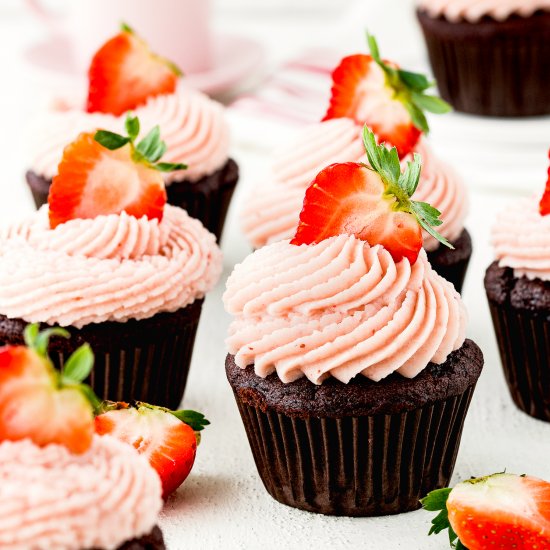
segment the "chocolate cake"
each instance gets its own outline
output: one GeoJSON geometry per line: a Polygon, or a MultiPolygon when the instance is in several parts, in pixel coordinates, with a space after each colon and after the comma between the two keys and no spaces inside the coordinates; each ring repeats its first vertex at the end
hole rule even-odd
{"type": "MultiPolygon", "coordinates": [[[[166,548],[162,532],[158,526],[155,526],[150,534],[144,536],[138,539],[134,539],[126,542],[120,546],[119,546],[117,550],[166,550],[166,548]]],[[[100,549],[92,549],[95,550],[102,550],[100,549]]]]}
{"type": "MultiPolygon", "coordinates": [[[[215,172],[194,182],[186,180],[176,181],[167,186],[168,203],[183,208],[193,217],[199,219],[208,230],[215,234],[218,240],[220,240],[229,205],[239,177],[239,170],[235,160],[229,159],[224,166],[215,172]]],[[[37,208],[47,203],[51,181],[29,170],[26,174],[26,180],[30,188],[37,208]]]]}
{"type": "Polygon", "coordinates": [[[500,267],[496,261],[486,271],[485,286],[498,343],[501,360],[511,395],[516,405],[527,414],[550,422],[550,333],[548,329],[550,320],[550,282],[537,279],[531,280],[525,277],[515,278],[512,268],[500,267]]]}
{"type": "Polygon", "coordinates": [[[395,373],[376,383],[358,375],[346,385],[332,378],[317,386],[304,377],[285,385],[275,373],[264,379],[255,375],[253,365],[243,369],[236,366],[232,355],[227,356],[226,369],[246,430],[259,473],[268,492],[282,503],[309,511],[332,515],[365,516],[393,514],[418,509],[420,500],[429,491],[448,485],[456,459],[466,412],[483,365],[482,351],[469,339],[441,365],[430,364],[412,380],[395,373]]]}
{"type": "Polygon", "coordinates": [[[485,116],[516,117],[538,116],[550,113],[550,98],[547,81],[547,65],[550,58],[550,12],[539,11],[529,17],[512,16],[503,21],[498,21],[487,16],[476,22],[463,21],[449,21],[442,17],[433,17],[418,9],[417,15],[423,31],[433,72],[436,78],[441,96],[458,111],[485,116]]]}

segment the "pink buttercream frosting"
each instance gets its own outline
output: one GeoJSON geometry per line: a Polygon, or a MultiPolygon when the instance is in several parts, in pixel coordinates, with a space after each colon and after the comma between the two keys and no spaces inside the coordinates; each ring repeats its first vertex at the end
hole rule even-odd
{"type": "MultiPolygon", "coordinates": [[[[318,123],[304,130],[291,142],[274,153],[272,169],[264,184],[253,189],[246,201],[242,214],[242,227],[250,243],[256,248],[295,236],[306,190],[319,172],[325,167],[336,162],[367,162],[363,144],[360,135],[362,130],[351,119],[341,118],[318,123]]],[[[437,228],[443,236],[452,241],[459,237],[464,227],[464,221],[468,209],[466,188],[462,181],[451,167],[437,158],[426,141],[421,139],[416,149],[423,159],[421,178],[414,199],[427,202],[442,212],[443,224],[437,228]]],[[[440,245],[436,239],[424,232],[424,247],[431,252],[440,245]]]]}
{"type": "Polygon", "coordinates": [[[550,215],[542,216],[539,211],[539,197],[517,199],[498,215],[492,230],[492,243],[500,266],[513,268],[514,274],[518,278],[524,276],[530,279],[539,279],[545,281],[550,281],[550,215]]]}
{"type": "Polygon", "coordinates": [[[145,459],[130,446],[108,436],[95,436],[91,447],[85,454],[75,455],[63,446],[54,444],[41,448],[28,440],[4,441],[0,446],[0,548],[7,550],[78,550],[94,548],[113,550],[126,541],[143,536],[151,531],[156,524],[162,505],[160,478],[145,459]]]}
{"type": "Polygon", "coordinates": [[[431,17],[443,17],[452,22],[463,20],[471,22],[476,22],[485,17],[489,17],[496,20],[501,21],[506,19],[513,15],[518,15],[524,17],[528,17],[541,10],[546,11],[550,11],[550,0],[419,0],[418,3],[419,8],[426,11],[431,17]]]}
{"type": "Polygon", "coordinates": [[[216,283],[222,271],[221,253],[213,235],[182,209],[166,205],[162,222],[145,218],[138,219],[126,214],[102,216],[92,219],[75,219],[50,229],[47,206],[41,209],[27,220],[0,230],[0,313],[11,318],[21,318],[29,322],[41,322],[81,328],[85,324],[147,318],[161,312],[173,312],[204,296],[216,283]]]}
{"type": "Polygon", "coordinates": [[[412,267],[407,259],[396,263],[385,249],[378,245],[372,247],[353,236],[340,235],[313,245],[293,246],[287,240],[275,243],[256,251],[237,266],[228,280],[224,300],[227,311],[234,316],[227,341],[229,352],[235,355],[235,363],[242,368],[252,364],[258,376],[265,377],[275,371],[283,382],[290,382],[304,376],[317,385],[330,375],[345,383],[360,374],[377,381],[396,371],[406,377],[414,377],[425,368],[430,361],[439,364],[463,344],[465,338],[466,314],[461,298],[452,285],[433,271],[423,250],[412,267]]]}
{"type": "MultiPolygon", "coordinates": [[[[229,149],[229,127],[225,119],[223,106],[197,91],[181,88],[176,93],[158,96],[149,100],[145,105],[132,111],[140,118],[142,137],[157,124],[160,126],[161,138],[167,143],[167,150],[162,162],[184,163],[188,165],[188,170],[164,174],[166,184],[183,179],[195,181],[214,172],[223,166],[228,159],[229,149]]],[[[82,132],[90,132],[100,128],[123,134],[126,115],[118,117],[104,114],[88,113],[74,105],[64,108],[55,108],[46,113],[34,124],[29,137],[29,147],[31,155],[31,169],[38,174],[49,179],[55,175],[65,147],[82,132]]]]}

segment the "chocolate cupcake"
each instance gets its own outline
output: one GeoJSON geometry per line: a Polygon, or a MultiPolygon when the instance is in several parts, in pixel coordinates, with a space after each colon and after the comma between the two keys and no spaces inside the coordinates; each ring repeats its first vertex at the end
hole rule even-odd
{"type": "Polygon", "coordinates": [[[538,419],[550,421],[550,241],[550,217],[549,198],[543,199],[540,206],[535,198],[517,200],[498,216],[492,236],[496,259],[488,268],[485,277],[485,286],[495,330],[502,364],[512,399],[521,410],[538,419]]]}
{"type": "Polygon", "coordinates": [[[125,86],[119,74],[117,79],[113,73],[108,73],[103,80],[94,76],[97,59],[113,40],[126,40],[127,31],[123,30],[119,36],[111,40],[98,51],[89,72],[90,85],[87,106],[85,101],[58,99],[53,107],[34,123],[30,138],[30,167],[26,174],[26,179],[38,208],[46,203],[52,179],[56,174],[64,146],[82,132],[89,132],[101,128],[120,133],[123,129],[127,111],[132,110],[141,121],[143,135],[158,124],[168,149],[163,160],[172,163],[186,163],[187,169],[164,174],[169,203],[187,210],[190,216],[201,220],[204,226],[220,239],[229,204],[239,177],[237,163],[228,157],[230,144],[229,127],[225,119],[223,106],[201,93],[178,84],[174,75],[173,87],[168,90],[164,87],[154,90],[133,91],[134,86],[125,86]],[[120,98],[115,104],[109,99],[113,96],[120,98]]]}
{"type": "Polygon", "coordinates": [[[0,343],[21,343],[27,322],[64,326],[72,334],[69,340],[56,339],[52,344],[53,360],[59,367],[82,342],[91,343],[96,354],[96,366],[89,381],[99,397],[122,401],[141,400],[177,409],[183,395],[204,295],[218,280],[222,267],[221,253],[212,234],[182,209],[165,204],[166,196],[161,175],[147,159],[135,161],[133,140],[111,151],[96,141],[92,134],[83,134],[66,148],[51,190],[49,210],[45,205],[29,219],[0,231],[0,343]],[[101,194],[92,194],[94,187],[103,189],[101,194]],[[114,185],[118,194],[109,193],[114,185]]]}
{"type": "Polygon", "coordinates": [[[281,503],[318,513],[355,516],[395,514],[419,508],[419,499],[428,491],[447,485],[455,465],[463,423],[484,360],[476,344],[465,339],[466,313],[455,287],[432,270],[422,246],[422,238],[408,198],[418,175],[418,158],[397,182],[391,183],[399,164],[383,146],[375,147],[372,133],[366,147],[373,171],[358,163],[333,164],[322,171],[307,192],[296,235],[292,241],[281,241],[259,249],[237,266],[227,283],[224,301],[227,311],[235,317],[229,330],[226,372],[238,405],[260,477],[269,493],[281,503]],[[390,205],[395,183],[400,186],[400,208],[397,212],[390,205]]]}
{"type": "Polygon", "coordinates": [[[517,117],[546,115],[550,113],[550,95],[547,90],[547,61],[550,57],[550,6],[546,0],[494,0],[487,2],[479,2],[475,0],[419,0],[417,15],[424,34],[432,67],[442,97],[451,103],[457,111],[486,116],[517,117]]]}

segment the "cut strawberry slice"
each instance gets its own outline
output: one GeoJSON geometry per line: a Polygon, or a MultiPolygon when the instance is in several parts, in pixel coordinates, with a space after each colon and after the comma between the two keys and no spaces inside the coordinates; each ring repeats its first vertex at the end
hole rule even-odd
{"type": "Polygon", "coordinates": [[[371,55],[359,54],[345,57],[333,73],[333,83],[330,105],[323,120],[346,117],[353,119],[359,124],[367,124],[375,133],[379,142],[385,142],[396,147],[401,159],[412,151],[422,132],[429,132],[429,127],[423,109],[436,113],[443,113],[450,110],[450,106],[439,98],[423,93],[432,86],[424,75],[401,70],[395,64],[381,60],[375,38],[368,36],[371,55]]]}
{"type": "Polygon", "coordinates": [[[396,149],[388,150],[382,145],[376,145],[374,134],[365,125],[364,140],[368,158],[372,168],[360,163],[333,164],[321,171],[307,190],[297,232],[291,244],[297,245],[317,243],[327,238],[341,234],[350,234],[368,242],[372,246],[379,244],[385,247],[397,262],[406,257],[411,264],[415,262],[422,246],[422,226],[445,245],[451,245],[431,227],[441,224],[438,211],[425,203],[409,200],[418,185],[420,173],[420,157],[415,154],[413,163],[408,164],[406,171],[402,174],[396,149]]]}
{"type": "Polygon", "coordinates": [[[56,371],[45,353],[49,337],[55,335],[67,337],[68,333],[60,329],[51,329],[39,334],[37,325],[29,325],[24,333],[29,346],[7,346],[0,349],[0,440],[17,440],[29,438],[37,445],[60,444],[65,446],[74,453],[83,453],[90,447],[94,431],[93,410],[98,401],[89,387],[81,383],[89,374],[93,364],[93,355],[88,345],[79,348],[67,362],[63,374],[56,371]]]}
{"type": "MultiPolygon", "coordinates": [[[[547,180],[545,190],[539,204],[539,208],[540,214],[544,216],[550,214],[550,165],[547,172],[547,180]]],[[[548,156],[550,160],[550,149],[549,151],[548,156]]]]}
{"type": "Polygon", "coordinates": [[[202,414],[191,411],[173,411],[137,402],[134,408],[125,403],[107,404],[108,411],[96,417],[95,422],[96,432],[101,435],[108,434],[135,447],[139,453],[144,455],[161,478],[163,489],[163,497],[165,498],[175,491],[189,475],[195,460],[197,445],[197,432],[203,429],[209,423],[202,414]]]}
{"type": "Polygon", "coordinates": [[[48,201],[50,225],[53,229],[58,225],[76,218],[94,218],[100,215],[118,214],[124,211],[128,214],[137,218],[162,219],[165,204],[167,199],[165,187],[160,171],[180,170],[187,167],[182,164],[157,163],[167,149],[165,143],[161,141],[158,125],[136,146],[134,141],[139,132],[139,120],[129,116],[126,122],[128,137],[101,130],[94,134],[86,133],[80,134],[76,140],[66,147],[57,174],[53,179],[48,201]]]}
{"type": "Polygon", "coordinates": [[[447,488],[434,491],[422,500],[423,507],[430,511],[439,511],[438,515],[432,522],[431,535],[448,529],[451,547],[461,550],[484,550],[489,548],[497,550],[507,550],[511,549],[524,550],[535,548],[539,550],[550,549],[550,483],[533,477],[500,473],[466,481],[457,485],[454,489],[447,488]]]}
{"type": "Polygon", "coordinates": [[[88,73],[89,79],[89,88],[87,104],[87,112],[97,112],[95,111],[120,115],[145,103],[149,98],[164,94],[169,94],[175,91],[181,72],[174,64],[152,53],[145,41],[140,38],[127,26],[123,26],[122,31],[103,45],[93,57],[88,73]]]}

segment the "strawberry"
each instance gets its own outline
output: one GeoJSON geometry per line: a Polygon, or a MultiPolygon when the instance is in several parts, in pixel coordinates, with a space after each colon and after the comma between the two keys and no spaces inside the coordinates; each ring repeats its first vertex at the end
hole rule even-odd
{"type": "Polygon", "coordinates": [[[450,111],[450,106],[438,97],[423,93],[432,85],[424,75],[402,70],[395,64],[381,59],[375,37],[368,35],[370,55],[359,54],[345,57],[332,74],[333,81],[330,105],[323,120],[346,117],[353,119],[359,124],[367,124],[374,132],[380,142],[387,142],[396,147],[401,159],[413,150],[422,132],[426,133],[430,130],[423,110],[435,113],[444,113],[450,111]]]}
{"type": "Polygon", "coordinates": [[[127,137],[103,130],[94,133],[81,133],[77,139],[66,147],[56,175],[53,179],[48,200],[50,225],[52,229],[65,222],[77,218],[94,218],[100,215],[117,214],[123,211],[137,218],[162,219],[164,208],[167,198],[161,171],[181,170],[187,167],[182,164],[157,163],[166,150],[166,145],[160,138],[159,126],[154,127],[145,138],[135,145],[135,140],[139,133],[139,119],[128,116],[126,122],[127,137]]]}
{"type": "Polygon", "coordinates": [[[426,203],[410,200],[419,182],[421,166],[420,156],[415,153],[413,162],[408,164],[406,170],[402,173],[396,148],[389,150],[383,145],[377,145],[374,134],[365,126],[363,136],[366,151],[371,167],[360,163],[347,163],[330,165],[319,173],[306,192],[297,232],[291,244],[297,245],[317,243],[327,238],[341,234],[352,234],[373,246],[379,244],[385,247],[397,262],[406,257],[411,264],[415,262],[422,246],[421,226],[446,246],[453,247],[431,227],[443,223],[439,219],[440,212],[426,203]]]}
{"type": "Polygon", "coordinates": [[[101,435],[109,434],[126,443],[133,445],[139,453],[144,455],[161,478],[164,498],[166,498],[178,488],[188,476],[194,463],[198,439],[196,432],[200,432],[209,423],[202,414],[192,411],[173,411],[139,402],[133,406],[123,403],[108,403],[105,407],[106,411],[95,418],[95,431],[101,435]]]}
{"type": "Polygon", "coordinates": [[[52,335],[68,337],[68,333],[62,329],[56,328],[38,333],[38,325],[29,325],[25,331],[26,346],[7,346],[0,348],[0,440],[17,440],[29,438],[37,445],[44,446],[52,443],[64,445],[72,452],[78,454],[85,452],[90,447],[94,431],[93,412],[97,399],[89,387],[81,383],[89,374],[93,364],[93,353],[87,344],[78,349],[68,360],[62,373],[56,371],[46,353],[49,339],[52,335]]]}
{"type": "Polygon", "coordinates": [[[439,511],[438,516],[433,520],[429,535],[448,529],[451,547],[456,549],[482,550],[490,548],[496,550],[505,550],[550,549],[550,483],[533,477],[501,473],[479,478],[473,478],[459,484],[453,489],[447,488],[434,491],[422,500],[423,507],[430,511],[439,511]]]}
{"type": "Polygon", "coordinates": [[[109,113],[120,115],[141,105],[145,104],[148,99],[163,94],[169,94],[175,91],[181,72],[173,63],[152,53],[146,42],[139,37],[128,26],[123,25],[121,32],[106,42],[95,54],[88,71],[89,85],[87,104],[87,111],[109,113]]]}
{"type": "MultiPolygon", "coordinates": [[[[550,214],[550,165],[547,172],[547,180],[545,190],[539,204],[539,208],[540,214],[544,216],[550,214]]],[[[550,149],[548,155],[550,160],[550,149]]]]}

